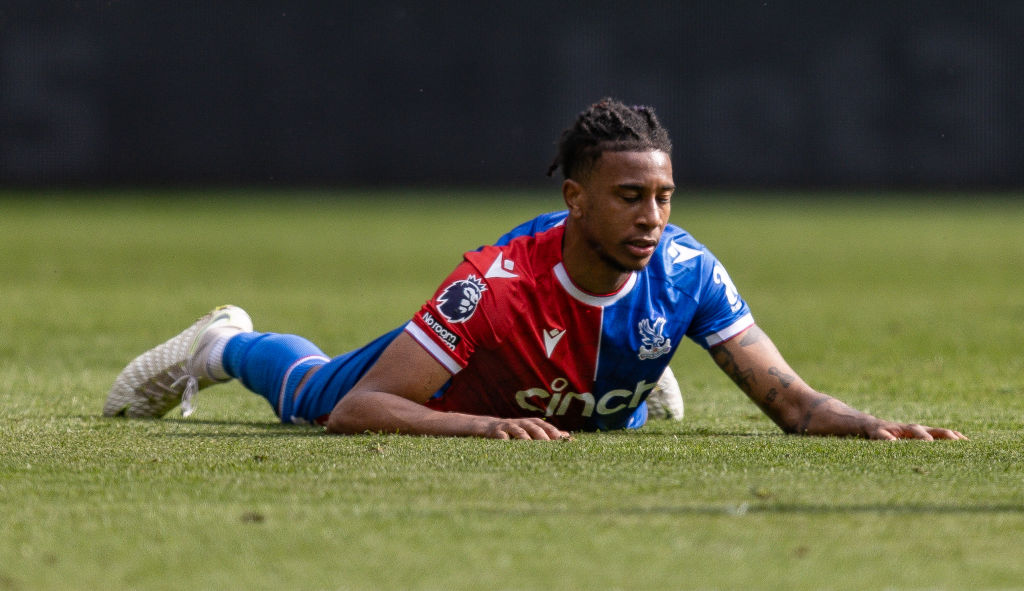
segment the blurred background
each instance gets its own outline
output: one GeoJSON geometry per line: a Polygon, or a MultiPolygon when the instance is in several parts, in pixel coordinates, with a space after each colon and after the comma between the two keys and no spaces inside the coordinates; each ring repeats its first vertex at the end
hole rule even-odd
{"type": "Polygon", "coordinates": [[[700,2],[606,0],[424,3],[398,0],[281,2],[259,1],[176,2],[6,0],[0,7],[0,187],[149,186],[428,186],[529,187],[542,183],[559,134],[585,106],[606,95],[654,106],[674,138],[677,183],[708,187],[795,188],[843,187],[1016,189],[1024,186],[1024,1],[991,2],[863,0],[855,3],[754,1],[700,2]]]}

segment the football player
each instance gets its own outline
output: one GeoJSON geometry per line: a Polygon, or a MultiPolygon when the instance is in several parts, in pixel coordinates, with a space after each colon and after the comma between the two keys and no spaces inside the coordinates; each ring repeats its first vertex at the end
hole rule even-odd
{"type": "Polygon", "coordinates": [[[787,433],[858,436],[875,439],[964,439],[958,431],[879,419],[814,390],[793,371],[755,320],[723,265],[704,246],[679,227],[668,224],[674,187],[669,137],[651,108],[604,99],[584,111],[562,135],[550,173],[561,167],[564,211],[540,216],[502,237],[496,244],[470,251],[408,323],[356,350],[332,359],[301,336],[254,332],[250,318],[240,307],[217,307],[178,336],[136,358],[118,375],[103,411],[108,416],[161,416],[179,403],[190,414],[195,393],[203,386],[236,378],[269,401],[282,421],[317,423],[336,433],[382,432],[545,440],[568,438],[573,431],[637,428],[648,419],[647,399],[667,372],[672,355],[685,337],[701,345],[752,401],[787,433]]]}

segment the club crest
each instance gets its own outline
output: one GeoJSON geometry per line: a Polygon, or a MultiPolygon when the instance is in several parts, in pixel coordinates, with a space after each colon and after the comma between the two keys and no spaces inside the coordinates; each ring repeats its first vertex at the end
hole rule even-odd
{"type": "Polygon", "coordinates": [[[475,311],[482,295],[487,288],[483,281],[474,275],[469,275],[466,279],[458,280],[447,286],[437,299],[438,310],[450,323],[460,323],[468,321],[475,311]]]}
{"type": "Polygon", "coordinates": [[[654,320],[653,325],[649,319],[645,319],[639,322],[638,328],[641,338],[643,344],[638,348],[638,357],[642,360],[657,358],[670,352],[672,347],[671,340],[663,335],[663,331],[666,320],[664,317],[654,320]]]}

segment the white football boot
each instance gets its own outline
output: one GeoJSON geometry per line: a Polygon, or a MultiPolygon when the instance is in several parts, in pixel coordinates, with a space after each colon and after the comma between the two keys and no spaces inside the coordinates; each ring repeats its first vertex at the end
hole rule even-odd
{"type": "Polygon", "coordinates": [[[680,422],[684,416],[684,404],[681,392],[671,367],[666,367],[655,387],[646,399],[648,406],[648,417],[655,419],[672,419],[680,422]]]}
{"type": "Polygon", "coordinates": [[[180,403],[183,416],[187,417],[194,411],[193,396],[199,390],[215,383],[225,382],[231,379],[223,371],[220,358],[228,338],[242,332],[252,332],[252,322],[246,311],[234,306],[227,305],[216,308],[202,317],[180,334],[137,357],[123,369],[114,382],[103,409],[103,416],[123,416],[137,418],[160,418],[180,403]]]}

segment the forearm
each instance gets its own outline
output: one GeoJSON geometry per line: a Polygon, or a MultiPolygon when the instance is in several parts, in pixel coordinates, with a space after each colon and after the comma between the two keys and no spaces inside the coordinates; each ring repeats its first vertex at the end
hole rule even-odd
{"type": "Polygon", "coordinates": [[[841,401],[819,392],[807,385],[786,363],[776,348],[760,328],[755,325],[734,339],[713,348],[710,353],[721,369],[785,432],[797,434],[856,436],[872,439],[967,439],[962,433],[950,429],[929,427],[913,423],[903,423],[884,420],[850,407],[841,401]]]}
{"type": "Polygon", "coordinates": [[[387,393],[367,391],[353,391],[342,398],[333,410],[328,420],[327,427],[328,432],[343,434],[355,434],[369,431],[421,435],[454,436],[486,436],[488,417],[435,411],[420,403],[387,393]]]}
{"type": "Polygon", "coordinates": [[[385,349],[380,358],[337,404],[330,414],[327,425],[328,431],[341,434],[355,434],[370,431],[422,435],[449,436],[472,436],[503,439],[559,440],[572,438],[569,433],[538,417],[504,418],[435,411],[426,406],[427,402],[451,376],[447,369],[436,361],[404,331],[385,349]]]}
{"type": "Polygon", "coordinates": [[[793,434],[851,436],[869,437],[878,419],[871,415],[855,409],[835,398],[809,389],[799,394],[793,393],[785,411],[779,410],[775,415],[768,413],[784,432],[793,434]]]}
{"type": "Polygon", "coordinates": [[[770,340],[759,327],[754,326],[734,341],[715,348],[711,352],[714,359],[721,368],[744,392],[770,418],[786,433],[824,435],[852,435],[867,436],[876,417],[856,410],[836,399],[815,390],[803,381],[785,362],[770,340]]]}

